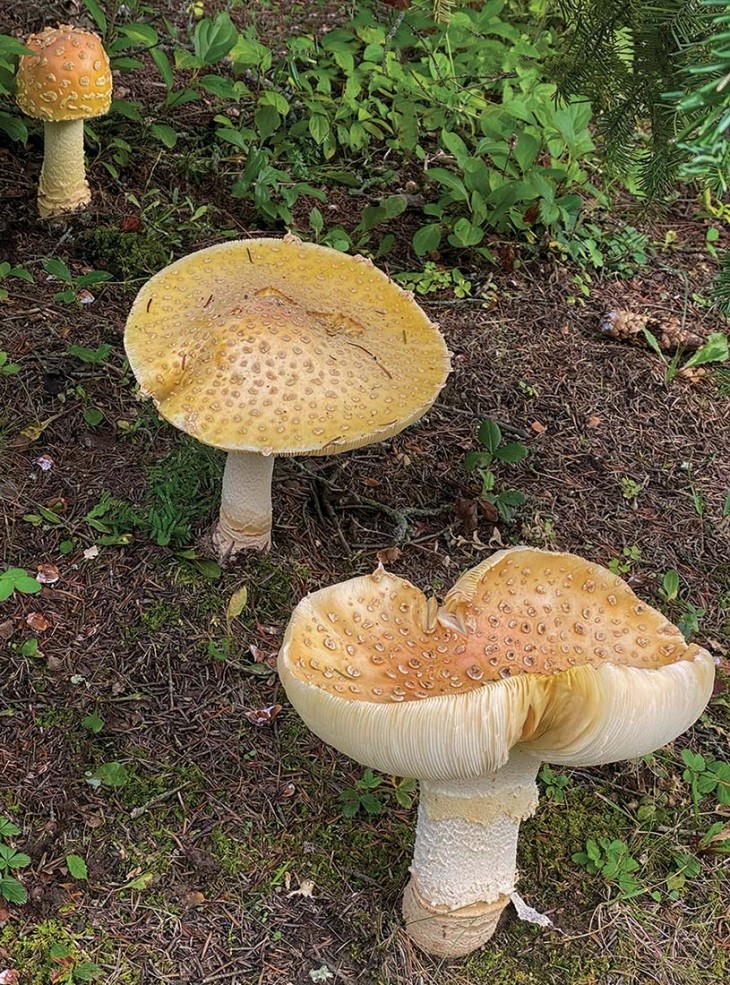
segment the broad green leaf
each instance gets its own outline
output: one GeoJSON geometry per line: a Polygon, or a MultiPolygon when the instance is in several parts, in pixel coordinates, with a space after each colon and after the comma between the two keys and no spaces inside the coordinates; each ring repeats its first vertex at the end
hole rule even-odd
{"type": "Polygon", "coordinates": [[[22,905],[28,901],[28,895],[25,889],[19,881],[10,876],[0,877],[0,896],[8,902],[22,905]]]}
{"type": "Polygon", "coordinates": [[[525,446],[518,442],[512,442],[497,449],[494,454],[497,459],[509,463],[516,463],[522,461],[529,456],[529,451],[525,446]]]}
{"type": "Polygon", "coordinates": [[[709,335],[707,342],[690,357],[685,363],[683,368],[689,368],[713,362],[725,362],[730,356],[728,348],[728,337],[723,333],[716,332],[709,335]]]}
{"type": "Polygon", "coordinates": [[[152,47],[149,53],[153,62],[158,69],[168,91],[172,89],[174,85],[174,80],[173,71],[169,59],[164,51],[158,47],[152,47]]]}
{"type": "Polygon", "coordinates": [[[419,228],[414,235],[412,241],[414,252],[419,256],[432,252],[438,249],[442,235],[442,226],[438,223],[430,223],[419,228]]]}
{"type": "Polygon", "coordinates": [[[159,34],[149,25],[144,23],[134,22],[136,23],[120,25],[118,28],[119,33],[136,43],[151,47],[159,43],[159,34]]]}
{"type": "Polygon", "coordinates": [[[58,258],[50,258],[44,262],[43,269],[51,276],[68,283],[72,282],[73,278],[69,268],[65,262],[58,258]]]}
{"type": "Polygon", "coordinates": [[[673,601],[677,596],[679,588],[679,575],[677,571],[673,569],[671,569],[665,573],[663,580],[663,590],[667,601],[673,601]]]}
{"type": "Polygon", "coordinates": [[[150,131],[155,138],[160,141],[163,145],[169,149],[173,149],[176,145],[178,141],[178,132],[172,127],[165,124],[153,123],[150,127],[150,131]]]}
{"type": "Polygon", "coordinates": [[[233,619],[237,618],[243,611],[246,607],[248,596],[247,586],[244,585],[233,593],[229,601],[226,612],[226,620],[229,627],[233,619]]]}
{"type": "Polygon", "coordinates": [[[95,22],[102,34],[106,34],[107,30],[107,20],[105,14],[97,2],[97,0],[84,0],[84,5],[95,22]]]}
{"type": "Polygon", "coordinates": [[[66,865],[70,874],[74,879],[81,880],[88,880],[88,872],[86,863],[83,858],[75,854],[70,854],[66,856],[66,865]]]}
{"type": "Polygon", "coordinates": [[[480,442],[487,451],[494,454],[499,447],[502,439],[502,433],[500,428],[496,422],[490,419],[487,419],[481,422],[478,433],[478,437],[480,442]]]}
{"type": "Polygon", "coordinates": [[[238,33],[229,15],[220,11],[212,22],[208,17],[198,22],[195,29],[193,43],[195,53],[205,65],[212,65],[221,61],[234,47],[238,39],[238,33]]]}

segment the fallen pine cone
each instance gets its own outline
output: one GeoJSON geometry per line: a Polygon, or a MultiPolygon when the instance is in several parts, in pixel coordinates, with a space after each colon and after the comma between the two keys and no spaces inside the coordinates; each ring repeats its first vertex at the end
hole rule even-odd
{"type": "Polygon", "coordinates": [[[647,344],[643,334],[644,329],[650,331],[662,350],[675,350],[679,348],[695,350],[699,348],[706,342],[702,337],[686,328],[678,317],[671,315],[664,318],[658,318],[646,315],[641,315],[625,309],[615,309],[606,313],[602,319],[599,326],[602,333],[613,338],[647,344]]]}

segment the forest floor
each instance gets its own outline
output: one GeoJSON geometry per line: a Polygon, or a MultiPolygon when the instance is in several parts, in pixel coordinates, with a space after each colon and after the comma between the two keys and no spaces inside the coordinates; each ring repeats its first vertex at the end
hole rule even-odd
{"type": "MultiPolygon", "coordinates": [[[[539,251],[494,238],[495,265],[461,266],[472,292],[459,300],[447,287],[418,299],[445,334],[454,361],[451,378],[428,416],[390,441],[336,457],[278,461],[275,469],[273,550],[220,569],[207,552],[223,458],[161,422],[150,403],[138,401],[121,342],[129,306],[145,277],[173,257],[220,241],[223,229],[242,237],[266,233],[246,199],[232,199],[215,175],[179,171],[179,159],[141,143],[118,181],[91,159],[92,206],[87,212],[49,223],[38,219],[34,202],[42,147],[37,130],[27,146],[0,144],[1,256],[33,277],[5,281],[0,347],[20,372],[0,375],[0,570],[18,566],[46,580],[41,593],[0,601],[0,813],[21,828],[12,842],[32,863],[17,873],[31,896],[26,905],[0,905],[0,975],[18,971],[20,985],[82,981],[85,960],[96,962],[107,985],[377,983],[385,985],[561,985],[565,983],[713,985],[730,977],[730,884],[727,857],[701,841],[711,825],[730,820],[711,795],[693,805],[680,750],[729,761],[730,521],[722,512],[730,484],[730,385],[721,371],[666,381],[666,365],[650,348],[605,337],[598,327],[607,310],[623,308],[661,318],[677,313],[702,336],[728,328],[705,302],[715,264],[706,244],[707,219],[689,191],[658,219],[613,214],[613,230],[631,221],[656,248],[644,264],[588,279],[547,247],[539,251]],[[577,553],[606,566],[612,560],[640,596],[684,623],[720,662],[716,691],[701,721],[672,745],[635,763],[542,774],[540,809],[523,827],[519,848],[520,894],[556,925],[551,931],[504,916],[492,943],[466,960],[440,961],[418,952],[403,932],[398,908],[412,848],[416,809],[397,804],[393,777],[376,789],[383,811],[344,817],[341,793],[355,788],[364,771],[312,736],[287,704],[272,667],[291,609],[305,593],[374,568],[380,559],[428,593],[442,594],[462,571],[512,542],[577,553]],[[492,514],[463,463],[487,417],[530,450],[525,462],[498,470],[498,488],[522,491],[526,503],[510,523],[492,514]],[[641,887],[634,897],[570,859],[599,837],[623,842],[641,887]],[[43,270],[48,258],[62,259],[73,277],[66,285],[43,270]],[[227,624],[228,600],[245,584],[248,595],[244,610],[227,624]],[[76,281],[89,269],[111,271],[113,279],[83,288],[76,281]],[[663,577],[674,569],[681,587],[673,601],[662,600],[663,577]],[[182,519],[168,546],[159,546],[173,509],[182,519]],[[67,855],[84,858],[89,878],[72,878],[67,855]],[[283,705],[260,724],[254,711],[283,705]]],[[[392,273],[417,269],[406,214],[390,227],[400,245],[378,264],[392,273]]],[[[8,4],[18,34],[39,28],[33,5],[8,4]]],[[[343,192],[329,203],[353,226],[362,203],[343,192]]],[[[332,4],[324,23],[333,25],[342,5],[332,4]]]]}

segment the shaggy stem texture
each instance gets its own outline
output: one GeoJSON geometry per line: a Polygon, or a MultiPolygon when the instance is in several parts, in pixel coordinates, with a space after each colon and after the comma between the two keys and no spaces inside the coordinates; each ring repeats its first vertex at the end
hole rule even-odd
{"type": "Polygon", "coordinates": [[[223,478],[221,505],[218,525],[213,535],[214,546],[221,560],[229,559],[242,550],[267,550],[271,543],[272,511],[271,491],[274,457],[248,452],[228,452],[223,478]]]}
{"type": "Polygon", "coordinates": [[[515,750],[507,764],[494,774],[473,780],[439,781],[422,781],[411,879],[404,896],[403,913],[409,935],[424,950],[430,953],[453,957],[465,955],[483,945],[493,934],[502,911],[509,901],[517,880],[516,855],[520,822],[534,813],[538,799],[535,777],[540,764],[538,760],[515,750]]]}
{"type": "Polygon", "coordinates": [[[85,175],[84,148],[84,124],[82,119],[68,121],[44,123],[44,159],[39,182],[38,205],[40,215],[45,218],[81,209],[89,203],[91,195],[85,175]]]}

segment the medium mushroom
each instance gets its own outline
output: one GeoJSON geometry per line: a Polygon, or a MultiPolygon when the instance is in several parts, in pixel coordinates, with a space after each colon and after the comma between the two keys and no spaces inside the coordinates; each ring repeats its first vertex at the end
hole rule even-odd
{"type": "Polygon", "coordinates": [[[579,557],[519,547],[502,551],[462,575],[439,606],[411,584],[382,570],[316,592],[300,601],[290,621],[278,660],[278,671],[290,701],[312,732],[363,765],[420,781],[420,801],[411,876],[402,904],[409,936],[426,951],[447,956],[466,955],[490,938],[515,886],[518,827],[537,807],[536,775],[542,760],[569,766],[590,766],[641,756],[674,739],[697,719],[712,694],[714,663],[708,651],[686,643],[680,631],[654,609],[639,600],[618,576],[579,557]]]}
{"type": "Polygon", "coordinates": [[[35,54],[20,57],[16,78],[16,98],[21,111],[27,115],[44,121],[44,159],[39,182],[38,205],[40,215],[45,218],[80,209],[89,203],[91,195],[85,175],[83,120],[108,113],[112,94],[112,79],[109,61],[100,38],[95,34],[66,24],[55,28],[49,27],[27,39],[26,44],[35,54]]]}
{"type": "Polygon", "coordinates": [[[227,451],[220,516],[213,540],[221,559],[245,549],[267,550],[271,540],[271,487],[274,455],[331,455],[389,438],[423,415],[440,392],[449,371],[449,356],[442,336],[415,301],[369,261],[287,236],[282,240],[264,238],[230,242],[195,252],[161,270],[144,285],[133,304],[125,329],[125,350],[143,396],[151,396],[164,419],[201,441],[227,451]]]}

